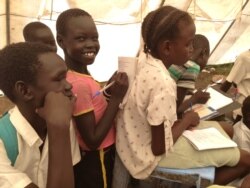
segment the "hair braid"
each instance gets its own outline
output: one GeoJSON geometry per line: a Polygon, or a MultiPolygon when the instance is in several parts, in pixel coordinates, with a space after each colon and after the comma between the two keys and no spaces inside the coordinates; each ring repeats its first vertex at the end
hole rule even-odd
{"type": "Polygon", "coordinates": [[[150,36],[152,29],[152,27],[153,23],[152,23],[156,14],[156,11],[153,11],[149,13],[145,18],[142,24],[142,37],[144,41],[144,52],[146,53],[150,52],[151,41],[150,40],[150,36]]]}
{"type": "Polygon", "coordinates": [[[149,53],[156,54],[157,46],[160,41],[161,40],[165,38],[168,39],[173,39],[179,34],[179,30],[178,25],[179,21],[184,20],[188,22],[192,21],[191,17],[188,13],[171,6],[164,6],[162,7],[149,13],[145,18],[142,24],[142,36],[145,44],[144,45],[144,51],[145,53],[149,53]]]}

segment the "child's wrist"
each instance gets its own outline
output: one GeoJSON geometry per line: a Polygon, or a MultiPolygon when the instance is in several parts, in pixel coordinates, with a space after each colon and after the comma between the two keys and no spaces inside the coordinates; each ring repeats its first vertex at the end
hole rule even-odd
{"type": "Polygon", "coordinates": [[[105,90],[103,92],[103,96],[105,97],[107,101],[109,101],[111,97],[111,93],[110,95],[109,92],[105,90]]]}

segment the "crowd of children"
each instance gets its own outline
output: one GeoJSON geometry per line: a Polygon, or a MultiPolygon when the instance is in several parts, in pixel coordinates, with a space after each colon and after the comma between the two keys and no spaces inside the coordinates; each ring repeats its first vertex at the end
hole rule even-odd
{"type": "MultiPolygon", "coordinates": [[[[0,120],[0,187],[24,187],[83,188],[111,188],[113,179],[118,174],[113,174],[113,170],[121,170],[137,179],[147,179],[157,166],[169,168],[188,168],[212,166],[216,167],[215,184],[225,185],[237,179],[244,177],[241,182],[241,188],[250,187],[250,176],[246,176],[250,170],[250,122],[250,98],[246,88],[249,75],[246,63],[247,55],[239,57],[226,81],[220,89],[226,92],[232,83],[236,84],[243,96],[240,100],[242,107],[242,120],[232,127],[226,127],[215,121],[201,121],[197,113],[192,110],[185,112],[190,103],[205,103],[209,98],[209,92],[198,91],[189,99],[184,99],[189,89],[194,89],[194,84],[197,76],[207,63],[210,51],[209,43],[206,37],[202,35],[195,35],[196,28],[192,17],[186,12],[170,6],[163,6],[147,14],[142,23],[141,33],[144,44],[144,49],[139,55],[137,73],[128,94],[128,77],[126,73],[116,71],[109,81],[114,83],[104,95],[99,92],[101,88],[99,83],[92,77],[88,70],[88,65],[93,64],[100,48],[98,31],[91,15],[82,9],[74,8],[63,11],[59,16],[56,22],[56,39],[57,43],[64,53],[64,60],[56,54],[57,50],[55,39],[49,27],[40,22],[33,22],[26,25],[23,30],[23,35],[26,42],[21,42],[4,47],[0,52],[0,88],[16,106],[5,114],[0,120]],[[234,129],[235,133],[233,139],[238,143],[238,147],[233,148],[198,151],[181,135],[185,129],[214,127],[227,137],[227,130],[234,129]],[[244,70],[241,78],[236,77],[233,69],[239,70],[242,66],[244,70]],[[121,163],[122,169],[114,169],[115,158],[117,163],[121,163]],[[126,93],[126,101],[121,104],[126,93]],[[182,113],[181,118],[176,115],[182,113]]],[[[113,188],[127,186],[129,176],[119,176],[113,184],[113,188]]]]}

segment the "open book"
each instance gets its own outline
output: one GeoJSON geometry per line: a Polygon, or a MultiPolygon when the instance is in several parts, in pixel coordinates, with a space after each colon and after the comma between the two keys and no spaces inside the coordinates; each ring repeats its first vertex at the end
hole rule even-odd
{"type": "Polygon", "coordinates": [[[210,98],[207,102],[206,105],[216,110],[217,110],[230,104],[234,102],[233,101],[232,98],[228,97],[217,91],[213,88],[211,87],[207,87],[209,88],[205,91],[210,93],[210,98]]]}
{"type": "Polygon", "coordinates": [[[188,139],[195,149],[200,150],[204,150],[215,149],[224,148],[237,147],[237,144],[233,141],[230,139],[226,137],[215,128],[213,127],[209,128],[201,129],[188,130],[186,130],[183,132],[183,136],[188,139]]]}
{"type": "Polygon", "coordinates": [[[196,104],[192,106],[192,110],[193,110],[198,113],[199,116],[201,120],[206,120],[211,118],[217,115],[219,112],[211,107],[205,104],[196,104]]]}

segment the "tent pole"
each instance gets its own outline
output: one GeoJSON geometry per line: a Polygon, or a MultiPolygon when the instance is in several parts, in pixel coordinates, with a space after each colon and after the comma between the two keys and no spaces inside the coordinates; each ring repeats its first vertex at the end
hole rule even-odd
{"type": "Polygon", "coordinates": [[[8,0],[6,0],[6,40],[8,46],[10,43],[10,1],[8,0]]]}
{"type": "MultiPolygon", "coordinates": [[[[226,32],[225,31],[223,35],[217,43],[216,45],[210,54],[210,58],[211,56],[216,49],[219,45],[221,41],[225,38],[226,34],[228,33],[230,29],[234,24],[236,20],[235,18],[233,21],[227,29],[226,32]]],[[[243,6],[242,7],[242,11],[244,9],[247,4],[249,0],[247,0],[243,6]]]]}

